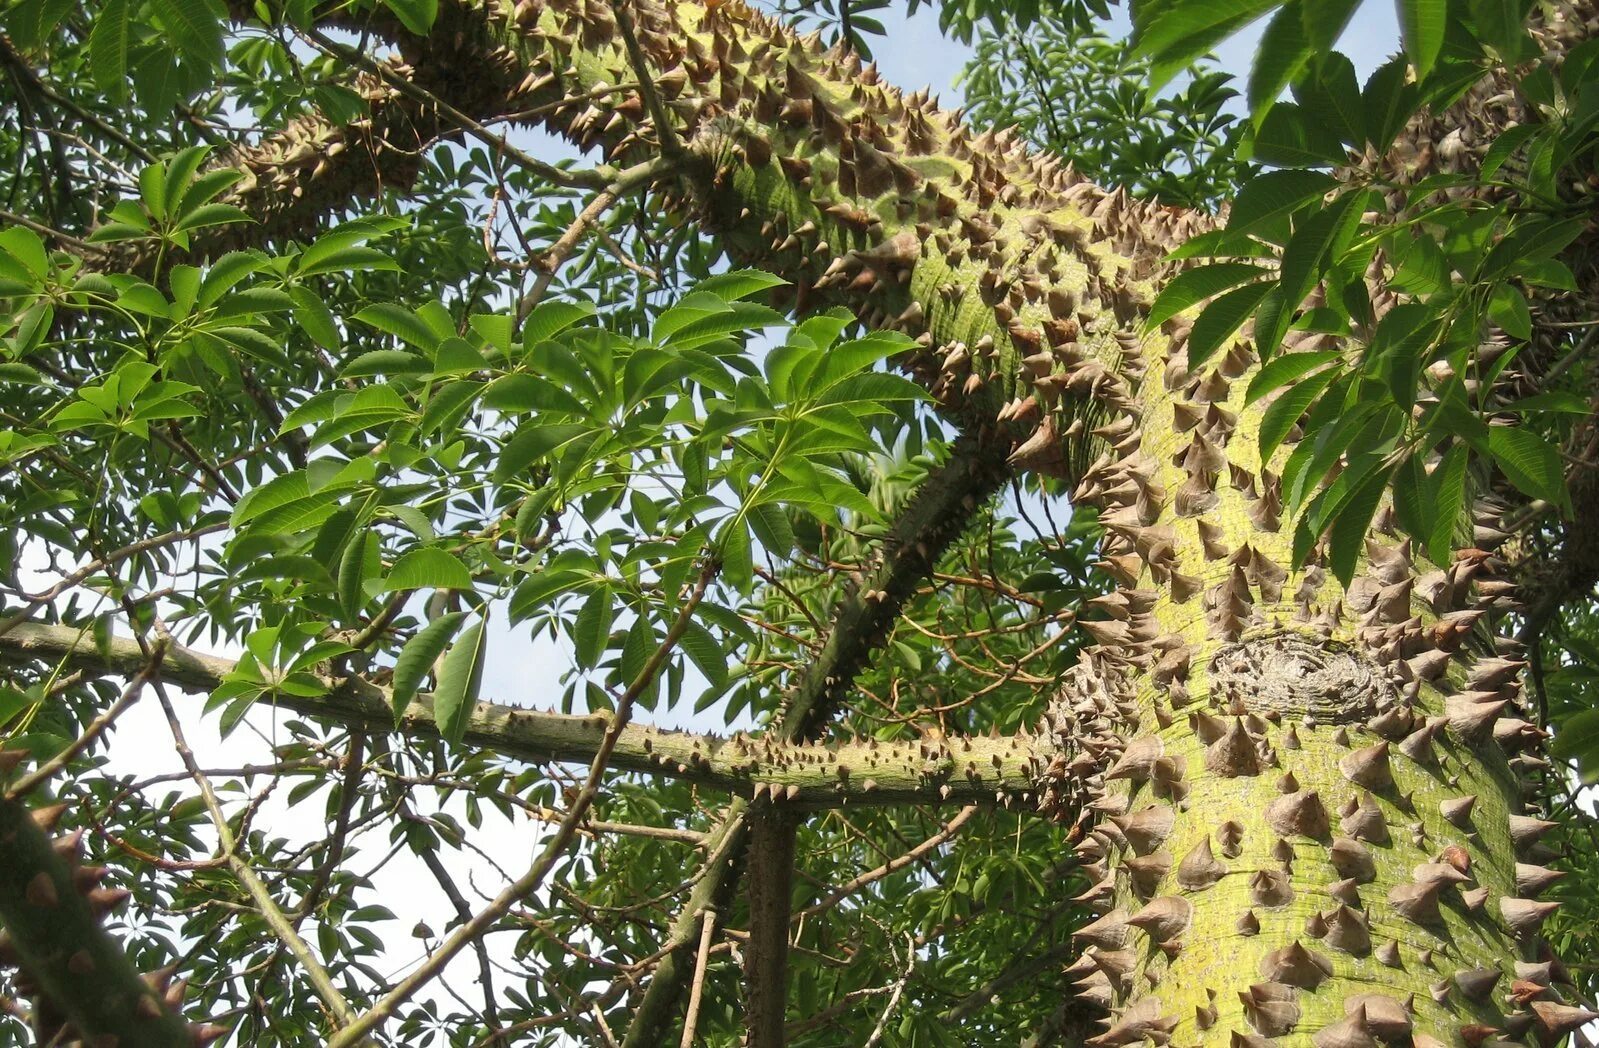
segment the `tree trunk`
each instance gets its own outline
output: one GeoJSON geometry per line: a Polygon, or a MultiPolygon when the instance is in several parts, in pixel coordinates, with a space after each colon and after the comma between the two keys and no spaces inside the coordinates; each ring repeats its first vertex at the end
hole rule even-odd
{"type": "Polygon", "coordinates": [[[1102,643],[1076,668],[1052,714],[1055,739],[1087,780],[1087,799],[1099,817],[1080,849],[1102,879],[1084,896],[1104,914],[1075,935],[1086,949],[1072,969],[1084,998],[1112,1010],[1108,1030],[1089,1043],[1261,1044],[1284,1038],[1328,1048],[1388,1043],[1479,1043],[1536,1031],[1547,1041],[1592,1014],[1565,1005],[1551,986],[1561,976],[1537,932],[1553,905],[1534,899],[1556,875],[1542,867],[1537,839],[1549,825],[1524,810],[1515,754],[1542,735],[1518,715],[1519,668],[1478,625],[1500,596],[1486,553],[1467,549],[1444,571],[1422,561],[1393,533],[1384,507],[1352,583],[1346,590],[1319,563],[1291,575],[1278,478],[1258,461],[1259,406],[1242,405],[1254,360],[1244,340],[1214,369],[1189,375],[1181,321],[1148,345],[1137,414],[1114,427],[1122,441],[1087,476],[1078,494],[1099,504],[1107,530],[1106,563],[1124,584],[1106,605],[1114,617],[1089,628],[1102,643]]]}

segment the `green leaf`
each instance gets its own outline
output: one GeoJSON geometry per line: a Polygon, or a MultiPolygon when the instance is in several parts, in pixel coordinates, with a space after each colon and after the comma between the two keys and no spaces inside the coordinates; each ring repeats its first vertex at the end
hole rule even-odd
{"type": "Polygon", "coordinates": [[[693,290],[713,294],[729,302],[743,299],[762,291],[781,286],[786,286],[788,281],[759,270],[745,269],[714,275],[697,284],[693,290]]]}
{"type": "Polygon", "coordinates": [[[581,607],[573,623],[571,638],[573,643],[575,660],[582,669],[591,669],[596,666],[609,641],[615,614],[614,597],[610,585],[602,585],[591,594],[581,607]]]}
{"type": "Polygon", "coordinates": [[[1248,263],[1234,262],[1222,262],[1184,270],[1171,279],[1162,290],[1149,310],[1144,323],[1145,330],[1149,331],[1196,304],[1238,285],[1270,275],[1270,271],[1248,263]]]}
{"type": "Polygon", "coordinates": [[[1259,122],[1271,105],[1277,101],[1290,82],[1300,73],[1315,52],[1306,34],[1301,0],[1290,0],[1272,18],[1262,35],[1248,82],[1249,109],[1259,122]]]}
{"type": "Polygon", "coordinates": [[[375,303],[360,310],[352,319],[376,328],[430,354],[437,346],[439,339],[430,326],[415,313],[394,303],[375,303]]]}
{"type": "Polygon", "coordinates": [[[369,248],[354,249],[373,238],[404,226],[398,219],[355,219],[325,233],[304,248],[294,261],[294,272],[305,277],[357,269],[401,269],[388,255],[369,248]]]}
{"type": "Polygon", "coordinates": [[[1561,391],[1554,391],[1529,396],[1506,405],[1501,410],[1521,414],[1534,414],[1563,413],[1586,416],[1592,411],[1588,400],[1573,393],[1561,391]]]}
{"type": "Polygon", "coordinates": [[[1228,231],[1256,232],[1270,228],[1306,205],[1319,200],[1339,184],[1336,178],[1326,173],[1301,169],[1285,169],[1262,173],[1247,181],[1240,190],[1232,206],[1227,227],[1228,231]]]}
{"type": "Polygon", "coordinates": [[[1553,258],[1522,263],[1515,268],[1514,275],[1530,286],[1544,287],[1572,292],[1577,290],[1575,278],[1570,269],[1563,263],[1553,258]]]}
{"type": "Polygon", "coordinates": [[[521,621],[559,595],[580,586],[590,575],[570,570],[548,570],[534,574],[519,586],[512,596],[510,612],[513,621],[521,621]]]}
{"type": "Polygon", "coordinates": [[[554,453],[592,430],[588,425],[565,423],[539,423],[535,421],[520,426],[515,435],[503,448],[495,465],[494,478],[500,482],[523,477],[534,463],[554,453]]]}
{"type": "Polygon", "coordinates": [[[484,368],[486,362],[482,352],[465,339],[451,335],[443,340],[439,346],[434,359],[433,371],[435,375],[457,375],[473,373],[484,368]]]}
{"type": "Polygon", "coordinates": [[[1347,154],[1337,134],[1323,122],[1312,119],[1299,105],[1289,102],[1278,102],[1268,111],[1253,139],[1253,155],[1256,160],[1282,167],[1320,167],[1337,165],[1347,162],[1347,154]]]}
{"type": "Polygon", "coordinates": [[[829,388],[813,405],[817,407],[844,404],[849,405],[856,414],[888,413],[887,404],[898,401],[927,401],[932,398],[922,387],[898,375],[881,372],[869,372],[844,379],[829,388]]]}
{"type": "Polygon", "coordinates": [[[760,503],[749,508],[749,522],[755,534],[768,554],[775,557],[787,558],[794,548],[796,541],[788,516],[780,506],[769,503],[760,503]]]}
{"type": "Polygon", "coordinates": [[[1233,336],[1266,297],[1277,285],[1271,282],[1262,282],[1235,289],[1217,298],[1196,318],[1188,338],[1187,358],[1191,369],[1196,368],[1233,336]]]}
{"type": "Polygon", "coordinates": [[[1561,720],[1550,744],[1551,752],[1556,756],[1564,759],[1579,758],[1586,768],[1599,761],[1599,710],[1589,709],[1580,711],[1567,718],[1561,720]]]}
{"type": "Polygon", "coordinates": [[[1443,44],[1447,25],[1448,5],[1446,0],[1397,0],[1398,13],[1405,50],[1415,68],[1418,81],[1425,79],[1436,61],[1443,44]]]}
{"type": "Polygon", "coordinates": [[[305,469],[279,475],[246,493],[235,506],[231,515],[231,523],[234,528],[238,528],[269,511],[303,498],[311,494],[310,483],[305,469]]]}
{"type": "Polygon", "coordinates": [[[1223,229],[1204,232],[1193,236],[1167,254],[1167,258],[1174,261],[1192,258],[1235,258],[1247,257],[1268,258],[1274,256],[1269,246],[1232,230],[1223,229]]]}
{"type": "Polygon", "coordinates": [[[735,515],[727,520],[718,539],[718,547],[722,562],[723,577],[741,593],[748,593],[753,581],[752,546],[750,532],[742,518],[735,515]]]}
{"type": "Polygon", "coordinates": [[[1353,64],[1341,53],[1334,51],[1319,54],[1311,70],[1295,84],[1295,98],[1303,108],[1308,119],[1325,126],[1344,144],[1359,149],[1365,142],[1364,115],[1361,94],[1353,64]]]}
{"type": "Polygon", "coordinates": [[[13,43],[23,51],[30,51],[47,41],[62,18],[75,7],[73,0],[23,0],[10,9],[0,20],[0,26],[10,33],[13,43]]]}
{"type": "Polygon", "coordinates": [[[1508,283],[1500,283],[1494,287],[1489,304],[1489,316],[1496,325],[1513,338],[1525,341],[1532,337],[1532,322],[1526,298],[1518,288],[1508,283]]]}
{"type": "Polygon", "coordinates": [[[1493,49],[1511,65],[1518,61],[1526,39],[1524,24],[1527,6],[1519,0],[1470,0],[1468,5],[1473,30],[1478,39],[1493,49]]]}
{"type": "Polygon", "coordinates": [[[1252,379],[1246,393],[1246,407],[1279,387],[1294,381],[1324,365],[1341,358],[1341,354],[1334,350],[1289,352],[1273,357],[1252,379]]]}
{"type": "Polygon", "coordinates": [[[530,346],[549,339],[575,324],[594,315],[596,311],[594,305],[584,302],[552,301],[540,304],[528,316],[522,325],[522,336],[524,344],[530,346]]]}
{"type": "Polygon", "coordinates": [[[424,677],[429,674],[468,615],[464,612],[447,612],[430,622],[413,636],[403,647],[396,660],[393,672],[391,702],[397,730],[424,677]]]}
{"type": "Polygon", "coordinates": [[[486,619],[480,619],[464,631],[445,657],[433,697],[434,714],[442,735],[448,742],[459,743],[463,738],[480,691],[486,657],[486,619]]]}
{"type": "Polygon", "coordinates": [[[473,314],[469,319],[470,328],[501,354],[508,354],[510,350],[514,323],[514,318],[508,314],[473,314]]]}
{"type": "Polygon", "coordinates": [[[1429,496],[1428,479],[1425,473],[1420,452],[1415,452],[1406,456],[1395,468],[1392,489],[1392,499],[1398,526],[1423,544],[1435,525],[1437,510],[1429,496]]]}
{"type": "Polygon", "coordinates": [[[116,98],[123,97],[126,87],[129,51],[131,39],[131,0],[105,0],[92,23],[89,36],[89,65],[92,78],[99,88],[116,98]]]}
{"type": "Polygon", "coordinates": [[[1311,376],[1282,392],[1267,408],[1262,417],[1260,427],[1260,454],[1262,461],[1269,461],[1276,449],[1309,407],[1340,373],[1334,368],[1311,376]]]}
{"type": "Polygon", "coordinates": [[[1279,0],[1135,0],[1132,9],[1136,54],[1153,58],[1150,89],[1154,93],[1217,44],[1276,6],[1279,0]]]}
{"type": "Polygon", "coordinates": [[[721,688],[729,681],[728,655],[712,633],[697,621],[689,620],[679,641],[680,646],[713,687],[721,688]]]}
{"type": "Polygon", "coordinates": [[[1387,488],[1390,472],[1389,468],[1376,468],[1370,475],[1363,478],[1333,516],[1329,533],[1329,564],[1334,574],[1345,587],[1349,586],[1363,550],[1365,537],[1378,504],[1387,488]]]}
{"type": "Polygon", "coordinates": [[[1401,235],[1391,239],[1392,256],[1397,268],[1390,284],[1396,289],[1412,295],[1425,296],[1445,290],[1451,283],[1450,266],[1436,240],[1425,232],[1419,232],[1409,238],[1401,235]]]}
{"type": "MultiPolygon", "coordinates": [[[[1484,157],[1477,177],[1485,182],[1491,181],[1499,170],[1519,148],[1538,135],[1547,133],[1547,125],[1540,123],[1519,125],[1499,130],[1484,157]]],[[[1406,2],[1431,2],[1442,3],[1444,0],[1406,0],[1406,2]]]]}
{"type": "Polygon", "coordinates": [[[338,584],[340,603],[347,622],[355,622],[366,603],[365,581],[378,576],[381,572],[380,538],[376,532],[368,530],[359,534],[347,545],[339,567],[338,584]]]}
{"type": "Polygon", "coordinates": [[[252,250],[228,252],[207,268],[196,299],[198,306],[207,308],[213,305],[242,280],[266,267],[271,262],[262,252],[252,250]]]}
{"type": "Polygon", "coordinates": [[[1409,64],[1405,56],[1400,55],[1377,69],[1367,80],[1362,93],[1362,104],[1365,111],[1365,125],[1369,144],[1379,155],[1386,153],[1393,142],[1419,104],[1419,90],[1408,80],[1409,64]]]}
{"type": "Polygon", "coordinates": [[[630,687],[641,682],[650,683],[642,679],[650,657],[656,649],[657,642],[653,623],[647,615],[640,614],[635,619],[624,640],[619,665],[621,679],[630,687]]]}
{"type": "MultiPolygon", "coordinates": [[[[864,372],[880,361],[914,348],[915,342],[903,332],[889,331],[872,331],[861,337],[843,342],[829,348],[821,356],[820,365],[813,375],[815,388],[812,392],[820,392],[831,387],[835,382],[864,372]]],[[[796,389],[794,399],[804,399],[796,389]]]]}
{"type": "Polygon", "coordinates": [[[362,245],[342,244],[324,247],[324,242],[320,239],[300,256],[296,270],[301,277],[327,274],[363,271],[399,271],[399,265],[386,254],[376,249],[362,245]]]}
{"type": "Polygon", "coordinates": [[[1325,56],[1341,36],[1360,0],[1303,0],[1304,9],[1303,18],[1305,33],[1310,46],[1325,56]]]}
{"type": "Polygon", "coordinates": [[[317,344],[328,350],[338,350],[341,346],[341,339],[332,314],[323,301],[315,292],[305,286],[293,286],[287,289],[295,305],[294,315],[297,322],[317,344]]]}
{"type": "Polygon", "coordinates": [[[384,589],[388,591],[429,589],[449,589],[468,590],[474,587],[470,573],[458,558],[444,549],[433,546],[424,546],[410,551],[402,556],[394,565],[384,582],[384,589]]]}
{"type": "MultiPolygon", "coordinates": [[[[310,440],[310,448],[317,448],[354,433],[377,427],[409,416],[413,413],[394,389],[386,384],[363,387],[352,396],[340,396],[331,405],[330,419],[320,426],[310,440]]],[[[303,410],[310,405],[302,405],[302,409],[298,409],[285,419],[284,425],[286,429],[298,424],[303,410]]]]}
{"type": "Polygon", "coordinates": [[[220,21],[205,0],[151,0],[153,9],[180,49],[197,61],[210,66],[221,61],[223,46],[223,33],[220,21]]]}
{"type": "Polygon", "coordinates": [[[1541,436],[1521,426],[1490,426],[1489,431],[1489,449],[1491,455],[1508,480],[1524,493],[1560,507],[1566,507],[1568,502],[1562,463],[1558,450],[1541,436]]]}
{"type": "Polygon", "coordinates": [[[659,344],[679,349],[705,346],[735,334],[742,334],[786,323],[784,316],[768,307],[746,302],[725,303],[725,308],[716,312],[690,317],[674,314],[675,307],[664,312],[652,330],[652,336],[659,344]]]}
{"type": "Polygon", "coordinates": [[[1429,534],[1424,537],[1430,558],[1437,564],[1447,564],[1453,550],[1456,523],[1468,508],[1466,487],[1469,450],[1466,445],[1457,443],[1447,451],[1427,480],[1433,508],[1437,511],[1437,517],[1429,534]]]}
{"type": "MultiPolygon", "coordinates": [[[[48,253],[42,239],[33,231],[20,226],[13,226],[0,232],[0,249],[20,263],[32,277],[45,278],[51,269],[48,253]]],[[[22,273],[13,273],[17,279],[23,279],[22,273]]]]}
{"type": "Polygon", "coordinates": [[[438,13],[438,0],[385,0],[387,5],[410,32],[418,36],[425,36],[430,32],[438,13]]]}
{"type": "Polygon", "coordinates": [[[20,362],[6,362],[0,364],[0,383],[32,385],[42,385],[46,384],[39,372],[33,366],[20,362]]]}
{"type": "Polygon", "coordinates": [[[483,387],[481,383],[474,381],[457,381],[435,386],[427,402],[419,427],[420,433],[424,436],[447,430],[457,433],[462,419],[483,387]]]}
{"type": "Polygon", "coordinates": [[[393,374],[422,374],[431,371],[429,363],[423,356],[403,350],[386,349],[364,352],[340,368],[340,376],[344,378],[368,377],[393,374]]]}
{"type": "Polygon", "coordinates": [[[519,372],[505,375],[491,383],[485,392],[484,403],[486,407],[508,414],[535,412],[546,414],[553,412],[576,416],[588,414],[584,404],[565,390],[541,377],[519,372]]]}
{"type": "MultiPolygon", "coordinates": [[[[1304,221],[1294,233],[1284,250],[1280,276],[1285,307],[1290,310],[1296,309],[1318,282],[1323,262],[1341,250],[1358,225],[1362,213],[1354,205],[1365,197],[1361,192],[1350,192],[1339,196],[1331,203],[1304,221]]],[[[1275,345],[1260,348],[1263,356],[1275,349],[1275,345]]]]}

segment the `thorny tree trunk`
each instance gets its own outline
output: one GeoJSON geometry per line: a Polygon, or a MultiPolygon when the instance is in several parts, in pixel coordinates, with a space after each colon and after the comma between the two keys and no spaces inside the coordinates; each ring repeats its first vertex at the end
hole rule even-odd
{"type": "Polygon", "coordinates": [[[1318,565],[1291,576],[1277,478],[1257,460],[1258,409],[1241,406],[1252,360],[1245,341],[1212,373],[1188,375],[1179,325],[1148,347],[1137,412],[1111,429],[1123,442],[1086,477],[1079,495],[1099,503],[1109,532],[1106,562],[1124,584],[1105,604],[1114,617],[1091,628],[1101,645],[1073,670],[1054,712],[1054,732],[1098,817],[1081,850],[1100,879],[1085,895],[1104,915],[1075,934],[1087,949],[1072,969],[1085,999],[1113,1009],[1112,1027],[1091,1043],[1257,1044],[1306,1034],[1320,1048],[1357,1048],[1380,1040],[1429,1044],[1564,1033],[1590,1014],[1564,1003],[1550,986],[1560,975],[1537,934],[1553,905],[1535,897],[1556,875],[1542,866],[1537,839],[1549,825],[1525,813],[1516,766],[1541,734],[1517,714],[1519,663],[1503,656],[1475,624],[1505,594],[1485,553],[1468,549],[1445,571],[1418,560],[1381,513],[1354,585],[1345,590],[1318,565]]]}
{"type": "MultiPolygon", "coordinates": [[[[1533,900],[1552,875],[1536,864],[1543,823],[1524,809],[1513,755],[1540,734],[1515,716],[1520,666],[1487,635],[1484,611],[1505,597],[1487,554],[1467,549],[1442,569],[1423,563],[1388,529],[1378,529],[1355,583],[1346,592],[1319,567],[1289,577],[1277,478],[1255,458],[1258,410],[1242,408],[1242,391],[1255,362],[1246,336],[1201,374],[1185,373],[1184,320],[1146,340],[1139,321],[1164,276],[1163,253],[1209,221],[1094,188],[1057,160],[1030,158],[1010,135],[973,135],[924,97],[884,87],[852,56],[800,40],[735,2],[628,6],[655,88],[643,94],[606,0],[523,0],[516,4],[443,4],[437,30],[424,41],[396,33],[406,59],[366,82],[373,120],[353,130],[307,122],[233,159],[251,173],[234,200],[279,233],[303,228],[391,169],[385,144],[391,128],[432,131],[439,111],[393,84],[422,85],[473,119],[543,108],[552,126],[626,164],[665,155],[675,166],[657,187],[685,200],[742,260],[788,276],[805,307],[842,302],[871,323],[909,331],[921,347],[903,362],[968,429],[1015,443],[1012,464],[1076,477],[1110,529],[1105,561],[1123,587],[1097,604],[1111,615],[1065,686],[1040,747],[1046,806],[1092,820],[1082,850],[1102,878],[1086,895],[1105,915],[1078,933],[1087,950],[1073,968],[1085,1003],[1105,1010],[1098,1043],[1257,1044],[1273,1041],[1359,1048],[1377,1041],[1468,1044],[1567,1030],[1585,1014],[1565,1002],[1536,929],[1550,907],[1533,900]],[[674,131],[652,126],[663,105],[674,131]]],[[[1483,142],[1511,109],[1478,91],[1464,114],[1483,142]]],[[[1403,162],[1432,156],[1422,124],[1403,162]]],[[[1586,31],[1586,15],[1566,8],[1545,16],[1586,31]]]]}

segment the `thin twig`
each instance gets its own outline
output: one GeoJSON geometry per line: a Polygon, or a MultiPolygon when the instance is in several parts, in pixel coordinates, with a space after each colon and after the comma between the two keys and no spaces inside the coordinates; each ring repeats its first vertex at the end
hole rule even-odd
{"type": "MultiPolygon", "coordinates": [[[[252,899],[259,914],[297,960],[316,993],[342,1026],[355,1021],[353,1011],[327,971],[295,929],[253,869],[238,854],[237,843],[209,779],[199,766],[187,742],[176,712],[163,687],[157,682],[155,691],[163,709],[180,759],[198,786],[218,837],[219,846],[231,872],[252,899]]],[[[359,1037],[347,1039],[346,1044],[365,1043],[364,1033],[359,1037]]]]}
{"type": "Polygon", "coordinates": [[[149,681],[157,672],[164,657],[169,640],[162,636],[152,645],[150,655],[144,666],[130,682],[116,702],[89,725],[80,736],[59,753],[13,786],[7,795],[11,799],[23,798],[62,769],[104,733],[118,717],[136,701],[149,681]]]}
{"type": "Polygon", "coordinates": [[[570,187],[602,188],[614,179],[614,171],[604,166],[589,170],[568,171],[542,161],[511,144],[505,137],[497,134],[483,124],[437,96],[355,49],[335,42],[315,29],[302,31],[307,39],[329,54],[349,62],[380,78],[397,92],[429,106],[448,118],[463,130],[553,184],[570,187]]]}
{"type": "Polygon", "coordinates": [[[825,899],[799,912],[793,919],[797,921],[825,911],[861,889],[917,861],[952,838],[966,822],[970,820],[978,810],[978,806],[972,805],[964,808],[947,822],[943,828],[910,850],[855,878],[836,890],[825,899]]]}
{"type": "Polygon", "coordinates": [[[863,1048],[873,1048],[880,1043],[888,1021],[896,1010],[904,989],[914,970],[916,959],[914,941],[907,936],[908,941],[906,969],[895,985],[888,1001],[877,1023],[863,1048]]]}
{"type": "Polygon", "coordinates": [[[79,584],[92,575],[137,554],[225,530],[230,526],[229,521],[220,521],[210,525],[186,530],[169,532],[137,541],[89,562],[60,580],[48,589],[38,593],[21,595],[28,604],[12,615],[0,621],[0,637],[4,635],[16,626],[30,619],[33,613],[69,589],[79,584]]]}
{"type": "Polygon", "coordinates": [[[586,233],[621,197],[670,169],[672,165],[660,157],[627,169],[612,183],[596,194],[558,239],[538,260],[539,275],[531,291],[518,303],[517,324],[521,324],[534,307],[543,299],[555,274],[571,255],[586,233]]]}
{"type": "Polygon", "coordinates": [[[629,720],[635,702],[655,678],[692,621],[692,615],[704,597],[719,565],[707,560],[692,591],[664,639],[620,699],[593,761],[586,780],[566,817],[528,871],[502,891],[490,904],[456,929],[431,956],[360,1017],[330,1038],[327,1048],[348,1048],[362,1040],[439,973],[460,951],[483,934],[521,900],[536,890],[575,837],[581,822],[597,796],[609,759],[629,720]]]}
{"type": "Polygon", "coordinates": [[[56,240],[80,254],[99,253],[99,248],[76,237],[30,218],[0,208],[0,218],[7,222],[21,226],[41,235],[56,240]]]}
{"type": "Polygon", "coordinates": [[[710,953],[714,937],[717,912],[714,907],[708,907],[703,911],[701,935],[680,1048],[691,1048],[694,1040],[710,953]]]}
{"type": "Polygon", "coordinates": [[[656,129],[661,153],[668,157],[679,157],[684,151],[664,102],[656,88],[648,69],[647,61],[636,37],[630,16],[622,3],[613,2],[612,7],[619,32],[639,82],[639,89],[656,129]]]}

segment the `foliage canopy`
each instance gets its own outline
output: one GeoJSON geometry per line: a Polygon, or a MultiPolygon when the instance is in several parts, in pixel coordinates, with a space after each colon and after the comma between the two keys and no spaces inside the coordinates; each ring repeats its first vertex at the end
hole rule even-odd
{"type": "MultiPolygon", "coordinates": [[[[388,39],[413,59],[453,15],[439,0],[221,5],[199,0],[21,0],[4,11],[5,108],[0,118],[0,642],[10,663],[0,693],[4,747],[67,766],[48,786],[88,828],[88,851],[133,898],[116,932],[141,971],[182,959],[188,1015],[225,1024],[228,1043],[306,1044],[385,1000],[396,1010],[381,1036],[401,1044],[605,1043],[624,1034],[704,871],[726,864],[723,781],[621,734],[629,719],[874,748],[1031,730],[1078,651],[1116,621],[1093,512],[1072,506],[1058,478],[1005,468],[893,366],[917,347],[912,336],[840,309],[808,310],[804,281],[732,264],[642,173],[530,156],[520,139],[451,115],[407,157],[404,191],[338,201],[327,221],[282,228],[232,202],[256,172],[231,163],[239,151],[313,124],[363,127],[385,76],[388,39]],[[176,741],[182,770],[160,773],[118,751],[156,729],[176,741]],[[170,643],[228,654],[159,676],[170,643]],[[448,924],[418,922],[394,884],[430,896],[448,924]],[[507,882],[519,889],[481,928],[472,923],[507,882]],[[216,749],[188,755],[182,736],[216,730],[216,749]]],[[[1559,766],[1544,782],[1552,807],[1581,822],[1574,785],[1599,778],[1599,624],[1590,601],[1599,563],[1569,525],[1592,505],[1592,163],[1599,112],[1599,42],[1530,34],[1517,0],[1401,0],[1404,51],[1360,83],[1336,44],[1354,6],[1335,0],[1155,0],[1134,5],[1131,41],[1113,40],[1094,5],[950,0],[939,21],[976,50],[962,83],[974,122],[1019,133],[1094,180],[1173,207],[1225,211],[1225,222],[1180,246],[1144,329],[1183,319],[1196,370],[1252,324],[1261,462],[1295,436],[1281,479],[1298,563],[1324,547],[1330,572],[1348,584],[1385,498],[1418,548],[1443,565],[1457,546],[1507,538],[1529,602],[1516,613],[1559,766]],[[1514,121],[1490,141],[1428,125],[1452,106],[1485,109],[1498,91],[1513,98],[1514,121]],[[1241,93],[1205,52],[1247,23],[1271,16],[1241,93]],[[1380,301],[1367,278],[1389,267],[1380,301]]],[[[799,823],[787,1031],[793,1044],[1007,1044],[1060,1034],[1073,1018],[1055,999],[1087,910],[1070,828],[992,804],[876,806],[846,771],[837,790],[862,793],[799,823]]],[[[736,1044],[746,1022],[739,965],[755,916],[732,890],[710,904],[693,1014],[703,1043],[736,1044]]],[[[1590,958],[1599,858],[1590,823],[1570,836],[1568,917],[1551,936],[1567,958],[1590,958]]],[[[887,46],[879,1],[828,0],[787,11],[862,49],[887,46]]],[[[0,1038],[27,1041],[19,990],[6,996],[0,1038]]]]}

